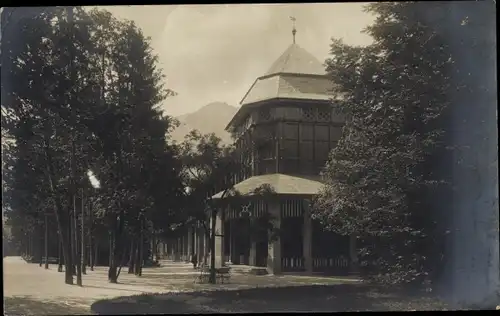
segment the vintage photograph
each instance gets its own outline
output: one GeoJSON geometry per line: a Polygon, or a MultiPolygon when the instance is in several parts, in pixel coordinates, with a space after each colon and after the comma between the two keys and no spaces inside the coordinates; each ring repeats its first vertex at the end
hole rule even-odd
{"type": "Polygon", "coordinates": [[[4,315],[83,315],[394,311],[500,310],[497,59],[496,34],[496,1],[470,1],[306,3],[1,7],[1,116],[4,315]]]}

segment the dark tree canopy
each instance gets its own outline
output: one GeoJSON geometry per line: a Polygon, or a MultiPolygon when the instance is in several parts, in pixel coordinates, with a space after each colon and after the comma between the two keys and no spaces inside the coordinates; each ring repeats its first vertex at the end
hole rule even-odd
{"type": "Polygon", "coordinates": [[[322,221],[328,228],[341,234],[356,235],[360,243],[359,258],[362,272],[368,277],[384,283],[422,282],[429,279],[428,275],[433,269],[429,262],[427,251],[438,234],[430,210],[429,192],[436,189],[437,185],[445,181],[433,171],[432,160],[443,147],[442,139],[445,127],[439,122],[449,105],[450,76],[453,62],[445,39],[425,19],[432,6],[440,3],[393,2],[368,4],[366,10],[376,15],[376,21],[365,31],[374,38],[374,43],[366,47],[351,47],[338,40],[333,40],[331,48],[332,57],[327,60],[327,70],[332,80],[338,86],[338,94],[334,103],[335,109],[348,118],[343,129],[343,135],[337,147],[332,151],[324,172],[328,184],[317,199],[314,216],[322,221]]]}
{"type": "MultiPolygon", "coordinates": [[[[87,11],[79,7],[71,8],[54,7],[28,11],[21,9],[11,12],[12,19],[2,45],[2,123],[2,133],[10,137],[5,190],[8,202],[9,220],[16,225],[25,225],[27,221],[39,221],[45,212],[50,213],[57,226],[67,264],[76,263],[77,258],[71,258],[73,252],[78,255],[79,244],[75,243],[78,238],[84,238],[85,233],[73,240],[70,230],[84,230],[71,223],[84,215],[85,203],[94,205],[92,218],[88,222],[108,230],[111,237],[110,281],[115,282],[117,277],[116,270],[125,251],[125,241],[145,231],[155,234],[172,218],[181,194],[180,165],[175,147],[168,143],[168,135],[175,123],[173,119],[163,114],[159,106],[165,98],[176,93],[164,87],[164,75],[157,67],[158,58],[151,49],[150,41],[133,22],[118,20],[108,12],[100,10],[87,11]],[[87,174],[90,169],[100,182],[100,189],[91,189],[87,174]]],[[[67,275],[66,282],[72,283],[71,275],[67,275]]]]}

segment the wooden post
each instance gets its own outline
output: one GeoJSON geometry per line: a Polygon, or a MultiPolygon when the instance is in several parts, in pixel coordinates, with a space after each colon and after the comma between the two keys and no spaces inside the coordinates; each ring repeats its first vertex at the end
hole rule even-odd
{"type": "Polygon", "coordinates": [[[74,251],[75,255],[75,259],[77,278],[77,285],[82,286],[82,269],[81,265],[78,261],[79,250],[78,241],[78,236],[77,209],[76,194],[74,194],[73,197],[73,201],[74,221],[74,239],[75,249],[74,251]]]}
{"type": "MultiPolygon", "coordinates": [[[[273,274],[281,274],[282,269],[281,264],[281,243],[279,235],[277,238],[269,243],[268,250],[268,258],[267,267],[269,271],[273,274]]],[[[270,214],[274,217],[273,221],[273,225],[276,229],[280,229],[281,225],[281,220],[280,201],[277,199],[269,203],[269,210],[270,214]]]]}
{"type": "Polygon", "coordinates": [[[85,206],[84,193],[82,188],[81,190],[81,272],[82,274],[86,274],[86,268],[85,255],[86,251],[85,246],[85,236],[84,232],[85,232],[84,226],[85,210],[85,206]]]}
{"type": "Polygon", "coordinates": [[[37,229],[38,233],[39,243],[38,251],[39,263],[39,267],[42,267],[43,261],[43,251],[44,239],[42,233],[42,229],[41,224],[37,229]]]}
{"type": "Polygon", "coordinates": [[[310,201],[308,200],[304,200],[304,212],[303,219],[304,217],[303,236],[303,246],[304,266],[307,274],[312,274],[313,270],[313,266],[312,249],[313,245],[312,240],[312,221],[310,211],[310,205],[309,207],[310,201]]]}
{"type": "Polygon", "coordinates": [[[96,241],[95,246],[95,250],[94,261],[93,265],[96,266],[99,264],[98,258],[99,250],[99,243],[100,242],[96,241]]]}
{"type": "Polygon", "coordinates": [[[88,208],[89,210],[89,216],[88,235],[89,240],[88,244],[89,252],[89,262],[90,270],[93,271],[94,271],[94,258],[92,254],[93,254],[92,240],[92,232],[93,214],[93,210],[91,201],[89,200],[88,208]]]}
{"type": "Polygon", "coordinates": [[[48,215],[46,214],[44,215],[45,223],[45,236],[44,240],[45,264],[45,269],[47,269],[49,268],[48,259],[48,250],[49,242],[48,244],[49,239],[48,228],[48,215]]]}
{"type": "Polygon", "coordinates": [[[135,256],[134,257],[136,244],[134,243],[134,239],[132,236],[131,240],[129,258],[128,269],[128,273],[131,274],[135,273],[134,272],[135,256]]]}
{"type": "Polygon", "coordinates": [[[59,232],[58,237],[59,235],[58,242],[58,272],[62,272],[63,270],[63,257],[62,246],[61,235],[59,232]]]}

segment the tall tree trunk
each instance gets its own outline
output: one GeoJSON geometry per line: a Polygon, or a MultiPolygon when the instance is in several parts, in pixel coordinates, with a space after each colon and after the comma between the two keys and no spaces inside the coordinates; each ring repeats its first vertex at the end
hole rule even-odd
{"type": "Polygon", "coordinates": [[[72,226],[71,222],[72,222],[70,213],[68,210],[67,223],[67,236],[63,236],[62,240],[63,242],[63,253],[65,260],[65,279],[67,284],[73,284],[74,267],[73,260],[73,243],[72,226]],[[67,247],[66,252],[64,244],[65,240],[67,241],[67,247]]]}
{"type": "Polygon", "coordinates": [[[124,211],[121,205],[117,205],[120,212],[118,216],[114,218],[114,222],[112,226],[111,235],[111,239],[110,260],[110,264],[108,272],[108,279],[110,283],[117,283],[118,274],[117,273],[117,269],[120,262],[121,258],[119,250],[123,252],[123,246],[124,245],[120,244],[123,232],[124,224],[124,211]]]}
{"type": "Polygon", "coordinates": [[[30,258],[34,256],[33,249],[33,232],[32,230],[29,234],[29,256],[30,258]]]}
{"type": "Polygon", "coordinates": [[[111,257],[111,263],[108,272],[108,279],[110,283],[117,283],[118,275],[117,270],[118,272],[118,266],[121,260],[119,243],[120,239],[119,240],[123,227],[123,212],[120,216],[120,227],[118,228],[118,232],[114,231],[112,233],[112,249],[110,259],[111,257]]]}
{"type": "Polygon", "coordinates": [[[129,274],[133,274],[135,265],[134,266],[135,260],[135,255],[134,257],[136,245],[134,242],[134,239],[132,235],[131,241],[129,257],[128,268],[128,272],[129,274]]]}
{"type": "Polygon", "coordinates": [[[24,246],[23,244],[24,251],[23,255],[25,259],[28,255],[29,251],[29,240],[28,235],[25,231],[24,233],[24,237],[23,240],[24,246]]]}
{"type": "Polygon", "coordinates": [[[92,238],[90,235],[89,239],[89,243],[88,247],[89,251],[88,257],[89,259],[88,264],[91,271],[94,271],[93,267],[94,265],[94,259],[93,252],[94,250],[92,244],[92,238]]]}
{"type": "Polygon", "coordinates": [[[108,266],[111,267],[113,259],[112,260],[113,252],[113,239],[112,232],[109,232],[109,238],[108,236],[109,244],[109,253],[108,266]]]}
{"type": "MultiPolygon", "coordinates": [[[[124,208],[119,201],[117,208],[119,210],[119,214],[114,220],[112,227],[112,233],[113,245],[111,255],[112,260],[108,272],[108,279],[110,283],[117,283],[118,274],[117,273],[117,264],[119,263],[120,257],[117,250],[117,246],[121,246],[119,250],[123,251],[123,245],[121,244],[123,236],[124,224],[125,219],[124,208]]],[[[120,178],[122,174],[123,167],[122,160],[122,145],[120,142],[118,153],[118,172],[117,176],[120,178]]],[[[121,104],[121,96],[118,103],[121,104]]]]}
{"type": "Polygon", "coordinates": [[[48,216],[46,213],[44,217],[45,221],[45,233],[44,244],[45,262],[45,269],[48,269],[49,267],[48,258],[49,250],[48,252],[49,242],[49,237],[48,220],[48,216]]]}
{"type": "Polygon", "coordinates": [[[139,263],[138,276],[142,276],[142,271],[144,259],[144,220],[145,219],[141,218],[141,222],[140,239],[139,258],[139,263]]]}
{"type": "Polygon", "coordinates": [[[70,270],[73,276],[76,276],[76,268],[75,263],[76,259],[75,248],[74,229],[75,231],[74,222],[74,212],[70,210],[69,223],[68,225],[69,229],[70,251],[71,251],[71,262],[70,260],[71,265],[71,269],[70,270]]]}
{"type": "Polygon", "coordinates": [[[139,275],[139,266],[140,266],[139,262],[140,254],[139,256],[140,250],[140,241],[139,239],[135,248],[134,255],[134,273],[135,275],[139,275]]]}
{"type": "Polygon", "coordinates": [[[39,262],[39,267],[42,267],[43,261],[43,253],[44,241],[44,237],[42,233],[42,229],[41,225],[37,228],[38,232],[39,244],[38,254],[39,262]]]}
{"type": "Polygon", "coordinates": [[[64,257],[65,271],[65,284],[73,284],[73,280],[71,268],[72,267],[71,258],[71,231],[69,223],[69,212],[65,212],[60,200],[61,195],[58,191],[55,184],[55,171],[52,162],[52,158],[50,150],[50,143],[49,139],[44,139],[45,144],[44,148],[46,159],[46,166],[48,170],[48,178],[50,190],[56,197],[55,201],[56,205],[55,215],[62,249],[62,257],[64,257]],[[63,233],[68,228],[67,236],[63,233]]]}
{"type": "Polygon", "coordinates": [[[99,243],[96,239],[95,246],[95,251],[93,264],[92,264],[91,268],[93,271],[94,266],[97,266],[99,262],[98,260],[99,248],[99,243]]]}
{"type": "MultiPolygon", "coordinates": [[[[76,157],[75,138],[76,138],[73,117],[71,115],[70,120],[71,125],[70,138],[71,145],[70,156],[70,172],[71,200],[73,208],[73,221],[71,221],[73,225],[73,235],[69,235],[73,242],[73,249],[71,261],[72,272],[76,274],[75,267],[78,260],[77,251],[78,244],[76,238],[77,225],[76,224],[77,219],[76,204],[76,157]]],[[[72,83],[76,82],[76,70],[74,66],[75,47],[72,40],[69,46],[69,76],[72,83]]],[[[71,29],[69,33],[70,37],[74,38],[74,16],[73,7],[66,7],[67,20],[71,29]]],[[[74,86],[71,86],[69,90],[69,97],[68,101],[71,107],[75,106],[74,90],[74,86]]],[[[77,276],[77,284],[81,286],[81,274],[80,277],[80,281],[78,281],[78,274],[77,276]]]]}
{"type": "Polygon", "coordinates": [[[62,247],[61,234],[62,233],[58,232],[58,270],[56,271],[61,272],[63,271],[63,256],[62,247]]]}
{"type": "Polygon", "coordinates": [[[156,240],[156,244],[154,250],[155,248],[155,261],[158,262],[159,262],[161,258],[160,251],[158,248],[160,247],[160,243],[161,243],[160,239],[157,238],[156,240]]]}
{"type": "Polygon", "coordinates": [[[209,281],[211,284],[215,284],[216,282],[215,258],[215,240],[216,218],[216,212],[212,209],[211,216],[211,223],[210,238],[209,243],[210,241],[210,276],[209,281]]]}
{"type": "Polygon", "coordinates": [[[109,235],[109,253],[108,276],[108,281],[112,283],[112,280],[115,274],[113,274],[114,262],[114,247],[113,236],[114,232],[110,232],[109,235]]]}
{"type": "Polygon", "coordinates": [[[82,274],[86,274],[86,265],[85,256],[86,252],[85,243],[85,227],[84,223],[85,219],[85,206],[84,193],[82,188],[81,190],[81,272],[82,274]]]}
{"type": "Polygon", "coordinates": [[[34,259],[36,254],[35,251],[34,243],[33,238],[34,240],[33,236],[34,238],[35,231],[32,231],[30,235],[30,250],[31,254],[30,254],[33,259],[34,259]]]}
{"type": "Polygon", "coordinates": [[[93,259],[94,259],[93,255],[92,239],[93,213],[92,215],[93,212],[91,200],[89,200],[88,206],[89,216],[88,235],[89,240],[88,244],[89,254],[89,262],[90,270],[93,271],[94,271],[94,264],[93,259]]]}
{"type": "Polygon", "coordinates": [[[122,251],[122,255],[116,277],[118,279],[119,276],[121,272],[121,270],[125,262],[126,256],[126,251],[122,251]]]}
{"type": "Polygon", "coordinates": [[[153,228],[152,235],[152,253],[151,255],[152,261],[159,262],[158,248],[158,244],[157,239],[156,232],[153,228]]]}
{"type": "Polygon", "coordinates": [[[77,276],[77,284],[78,286],[82,286],[82,268],[81,263],[78,259],[79,257],[78,228],[78,215],[77,204],[77,200],[76,193],[73,197],[74,222],[75,232],[74,230],[75,244],[75,260],[77,276]]]}

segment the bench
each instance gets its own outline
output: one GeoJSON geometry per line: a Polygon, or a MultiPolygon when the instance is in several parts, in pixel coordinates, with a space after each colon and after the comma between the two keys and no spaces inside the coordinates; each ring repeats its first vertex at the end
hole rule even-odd
{"type": "Polygon", "coordinates": [[[200,274],[195,278],[194,282],[199,281],[199,283],[208,283],[209,278],[210,274],[210,270],[209,266],[203,265],[199,266],[200,274]]]}
{"type": "MultiPolygon", "coordinates": [[[[36,263],[40,264],[40,258],[27,255],[26,255],[22,257],[26,262],[31,263],[36,263]]],[[[58,262],[58,258],[52,257],[48,257],[48,263],[51,264],[57,264],[58,262]]],[[[45,257],[42,257],[41,259],[41,263],[44,264],[45,262],[45,257]]]]}
{"type": "Polygon", "coordinates": [[[230,267],[223,267],[216,269],[216,277],[223,285],[224,281],[224,280],[229,281],[231,276],[230,273],[230,267]]]}
{"type": "MultiPolygon", "coordinates": [[[[230,272],[230,267],[224,267],[220,268],[216,268],[215,270],[216,274],[216,282],[219,281],[222,283],[229,281],[230,277],[231,277],[230,272]]],[[[202,266],[198,269],[200,269],[200,274],[196,277],[194,282],[199,281],[199,283],[208,283],[210,276],[210,267],[208,266],[202,266]]]]}
{"type": "MultiPolygon", "coordinates": [[[[58,258],[52,257],[48,257],[48,263],[51,264],[57,264],[59,260],[58,258]]],[[[45,263],[45,257],[42,258],[42,263],[45,263]]]]}

